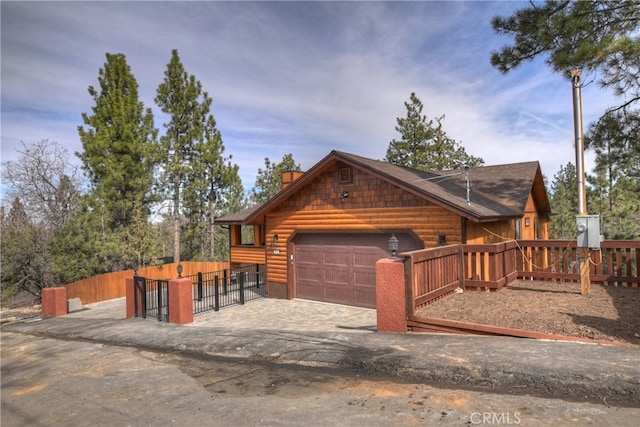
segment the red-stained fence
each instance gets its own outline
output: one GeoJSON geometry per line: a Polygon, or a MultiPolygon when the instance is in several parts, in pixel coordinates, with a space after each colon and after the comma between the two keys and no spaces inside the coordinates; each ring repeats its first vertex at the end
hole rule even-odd
{"type": "MultiPolygon", "coordinates": [[[[406,308],[410,317],[417,309],[453,292],[459,287],[463,289],[497,290],[517,279],[551,280],[561,282],[579,282],[580,278],[575,240],[529,240],[527,241],[512,241],[495,244],[477,245],[455,245],[409,252],[401,254],[405,259],[405,282],[408,301],[414,302],[406,308]]],[[[590,265],[590,279],[592,283],[614,286],[640,287],[640,241],[603,241],[600,250],[591,250],[588,261],[590,265]]]]}
{"type": "MultiPolygon", "coordinates": [[[[562,282],[580,282],[580,274],[577,259],[577,249],[575,240],[529,240],[517,242],[520,248],[517,255],[517,261],[518,277],[525,279],[546,280],[562,282]]],[[[619,240],[617,241],[602,241],[599,250],[591,250],[588,262],[591,282],[606,285],[636,287],[640,286],[640,240],[619,240]]]]}

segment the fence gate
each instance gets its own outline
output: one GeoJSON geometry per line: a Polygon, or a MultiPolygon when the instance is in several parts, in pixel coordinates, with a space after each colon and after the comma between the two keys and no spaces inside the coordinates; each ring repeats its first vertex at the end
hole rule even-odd
{"type": "Polygon", "coordinates": [[[134,303],[135,317],[140,317],[145,318],[150,317],[157,318],[158,321],[168,322],[169,316],[169,308],[168,304],[169,290],[169,280],[155,279],[147,279],[141,276],[134,276],[134,303]]]}

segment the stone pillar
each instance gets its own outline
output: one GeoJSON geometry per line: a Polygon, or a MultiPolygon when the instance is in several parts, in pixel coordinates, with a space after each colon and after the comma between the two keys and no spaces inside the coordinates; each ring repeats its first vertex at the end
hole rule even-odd
{"type": "Polygon", "coordinates": [[[404,263],[402,259],[382,259],[376,262],[376,291],[377,313],[377,330],[380,332],[407,332],[406,303],[406,296],[404,270],[404,263]]]}
{"type": "Polygon", "coordinates": [[[169,323],[187,324],[194,322],[193,303],[193,298],[192,283],[191,279],[183,278],[177,278],[169,281],[169,323]]]}
{"type": "Polygon", "coordinates": [[[51,287],[42,289],[41,298],[42,315],[45,316],[54,316],[52,317],[62,316],[67,314],[67,292],[66,287],[51,287]]]}
{"type": "MultiPolygon", "coordinates": [[[[135,286],[133,277],[128,277],[130,278],[126,278],[126,318],[136,317],[135,306],[135,286]]],[[[138,291],[138,297],[139,311],[141,306],[144,296],[141,291],[138,291]]]]}

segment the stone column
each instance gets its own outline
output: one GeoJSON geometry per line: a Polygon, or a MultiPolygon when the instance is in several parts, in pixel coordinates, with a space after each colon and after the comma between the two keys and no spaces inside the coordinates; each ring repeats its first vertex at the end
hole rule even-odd
{"type": "Polygon", "coordinates": [[[406,303],[406,296],[404,270],[404,263],[402,259],[382,259],[376,262],[376,293],[377,315],[377,330],[380,332],[407,332],[406,303]]]}
{"type": "Polygon", "coordinates": [[[52,317],[62,316],[67,314],[67,291],[66,287],[51,287],[42,289],[41,298],[42,315],[45,316],[54,316],[52,317]]]}
{"type": "MultiPolygon", "coordinates": [[[[130,278],[126,278],[126,317],[129,318],[136,317],[135,306],[135,286],[133,277],[128,277],[130,278]]],[[[146,297],[138,290],[138,297],[139,311],[142,303],[142,298],[146,297]]]]}
{"type": "Polygon", "coordinates": [[[169,281],[169,323],[187,324],[194,322],[193,303],[193,298],[192,283],[191,279],[183,278],[177,278],[169,281]]]}

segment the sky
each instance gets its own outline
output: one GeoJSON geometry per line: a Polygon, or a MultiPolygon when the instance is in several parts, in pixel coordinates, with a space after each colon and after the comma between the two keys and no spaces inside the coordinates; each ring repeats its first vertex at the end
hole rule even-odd
{"type": "MultiPolygon", "coordinates": [[[[106,61],[106,53],[123,53],[139,86],[140,101],[153,110],[156,127],[163,135],[166,118],[154,103],[157,86],[161,83],[173,49],[177,49],[186,71],[196,77],[213,100],[211,111],[221,132],[227,155],[237,164],[246,191],[251,189],[266,157],[277,163],[289,152],[305,171],[334,150],[382,160],[391,140],[401,138],[395,127],[397,118],[406,116],[405,104],[413,91],[422,100],[427,118],[445,117],[442,128],[470,154],[484,159],[490,165],[539,160],[543,174],[551,180],[563,165],[575,162],[571,83],[549,69],[541,58],[504,75],[490,65],[490,53],[513,41],[510,37],[494,33],[490,19],[496,15],[508,16],[529,3],[516,1],[314,2],[216,2],[212,1],[68,2],[1,1],[1,13],[1,162],[17,161],[25,145],[45,139],[57,142],[66,148],[72,161],[80,163],[74,153],[83,151],[77,128],[82,125],[82,113],[90,113],[94,104],[87,87],[98,86],[98,73],[106,61]]],[[[585,76],[583,99],[585,127],[616,101],[585,76]]],[[[587,152],[585,170],[592,170],[592,156],[587,152]]]]}

